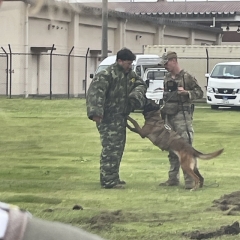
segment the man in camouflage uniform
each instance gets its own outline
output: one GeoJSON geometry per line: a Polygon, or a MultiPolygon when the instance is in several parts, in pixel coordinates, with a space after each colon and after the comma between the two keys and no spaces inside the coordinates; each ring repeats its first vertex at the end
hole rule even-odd
{"type": "Polygon", "coordinates": [[[117,54],[116,62],[108,67],[107,69],[102,71],[95,76],[91,83],[87,93],[87,114],[90,119],[96,122],[97,128],[99,132],[102,146],[102,150],[100,162],[100,182],[102,187],[107,189],[114,188],[124,188],[123,185],[125,182],[120,180],[119,175],[120,162],[121,162],[126,140],[126,129],[127,117],[132,110],[139,109],[145,104],[145,95],[147,87],[143,80],[132,70],[131,66],[136,57],[130,50],[125,48],[119,51],[117,54]]]}
{"type": "MultiPolygon", "coordinates": [[[[177,60],[177,54],[174,52],[169,51],[169,52],[163,54],[162,59],[162,63],[168,72],[165,77],[164,82],[163,108],[162,110],[165,120],[172,128],[175,131],[188,142],[192,145],[193,139],[193,134],[194,132],[192,124],[192,117],[193,111],[192,104],[192,100],[199,99],[203,98],[203,92],[198,84],[196,79],[186,71],[180,68],[180,66],[177,60]],[[175,83],[176,90],[172,87],[175,83]]],[[[168,156],[170,164],[169,177],[167,181],[159,184],[161,186],[175,186],[179,185],[179,172],[180,164],[177,155],[170,151],[168,156]]],[[[185,188],[190,190],[194,186],[194,182],[192,178],[184,172],[185,188]]],[[[196,165],[197,168],[197,162],[196,165]]]]}

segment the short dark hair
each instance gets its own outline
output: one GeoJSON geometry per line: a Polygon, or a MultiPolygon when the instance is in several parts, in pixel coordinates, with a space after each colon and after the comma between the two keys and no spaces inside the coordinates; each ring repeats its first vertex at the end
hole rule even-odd
{"type": "Polygon", "coordinates": [[[136,59],[136,55],[132,53],[132,51],[126,48],[125,48],[121,49],[121,50],[117,52],[117,55],[116,60],[121,59],[119,60],[128,61],[134,61],[136,59]]]}

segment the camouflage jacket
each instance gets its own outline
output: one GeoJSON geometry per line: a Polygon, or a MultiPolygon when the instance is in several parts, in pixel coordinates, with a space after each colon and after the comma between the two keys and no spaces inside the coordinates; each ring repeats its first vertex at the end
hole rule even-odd
{"type": "Polygon", "coordinates": [[[179,74],[178,73],[174,79],[172,79],[171,74],[172,73],[167,73],[164,79],[164,95],[163,100],[169,103],[174,103],[179,105],[179,104],[183,103],[184,106],[190,106],[191,102],[196,99],[201,99],[203,96],[203,92],[201,88],[198,84],[196,78],[191,75],[187,72],[183,70],[181,70],[179,74]],[[186,90],[188,91],[189,95],[183,96],[178,95],[177,92],[178,91],[169,93],[166,87],[167,85],[168,80],[169,81],[172,80],[176,82],[178,87],[182,87],[186,90]]]}
{"type": "Polygon", "coordinates": [[[119,64],[115,63],[104,70],[98,73],[93,79],[88,89],[86,103],[87,101],[87,114],[90,119],[94,116],[112,117],[120,114],[125,116],[129,114],[131,110],[143,107],[145,100],[145,95],[147,87],[143,80],[132,70],[125,74],[123,68],[119,64]],[[131,107],[129,106],[130,102],[133,103],[131,107]]]}

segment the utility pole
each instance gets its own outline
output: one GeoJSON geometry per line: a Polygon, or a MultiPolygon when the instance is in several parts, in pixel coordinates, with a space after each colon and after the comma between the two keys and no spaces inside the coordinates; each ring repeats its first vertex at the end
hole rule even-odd
{"type": "Polygon", "coordinates": [[[102,47],[101,51],[102,55],[102,60],[106,58],[108,55],[108,0],[102,0],[102,47]]]}

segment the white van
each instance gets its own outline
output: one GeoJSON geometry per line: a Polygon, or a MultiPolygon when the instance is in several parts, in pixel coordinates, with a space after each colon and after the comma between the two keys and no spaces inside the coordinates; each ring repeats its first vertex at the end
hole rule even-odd
{"type": "Polygon", "coordinates": [[[148,99],[152,99],[158,102],[163,98],[164,86],[164,78],[167,71],[165,68],[149,68],[145,71],[143,79],[146,83],[148,87],[146,94],[146,96],[148,99]]]}
{"type": "MultiPolygon", "coordinates": [[[[143,78],[144,73],[147,68],[152,67],[156,67],[159,65],[160,61],[161,58],[157,55],[150,55],[138,54],[136,55],[136,59],[137,60],[133,61],[132,68],[137,74],[143,78]]],[[[109,56],[102,61],[98,67],[95,73],[96,74],[105,69],[112,64],[114,64],[116,61],[116,55],[112,55],[114,56],[109,56]]],[[[93,74],[90,74],[90,78],[93,78],[93,74]]]]}
{"type": "Polygon", "coordinates": [[[204,76],[208,78],[207,91],[207,103],[210,104],[212,109],[218,109],[219,106],[240,106],[240,62],[222,62],[224,63],[219,63],[215,65],[211,73],[204,76]]]}

